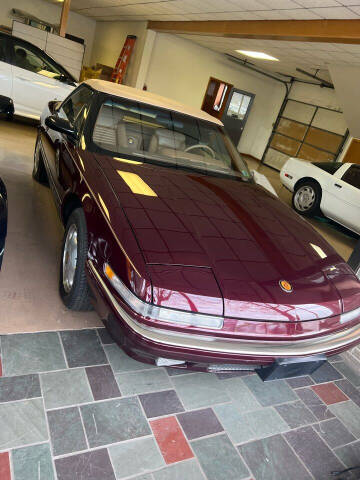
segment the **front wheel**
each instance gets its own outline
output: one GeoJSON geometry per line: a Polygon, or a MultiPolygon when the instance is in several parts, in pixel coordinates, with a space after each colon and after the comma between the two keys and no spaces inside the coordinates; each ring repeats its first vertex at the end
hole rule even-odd
{"type": "Polygon", "coordinates": [[[39,183],[44,185],[48,185],[48,179],[41,150],[39,136],[38,136],[36,141],[34,155],[34,163],[32,175],[35,180],[39,183]]]}
{"type": "Polygon", "coordinates": [[[292,204],[295,211],[301,215],[309,215],[307,216],[315,215],[320,213],[320,205],[322,193],[321,188],[317,183],[309,180],[301,184],[295,189],[292,200],[292,204]]]}
{"type": "Polygon", "coordinates": [[[87,256],[88,245],[86,219],[83,210],[78,208],[73,211],[68,220],[64,235],[61,259],[59,288],[61,298],[68,309],[79,311],[87,311],[92,309],[90,290],[87,281],[85,270],[85,264],[87,256]]]}

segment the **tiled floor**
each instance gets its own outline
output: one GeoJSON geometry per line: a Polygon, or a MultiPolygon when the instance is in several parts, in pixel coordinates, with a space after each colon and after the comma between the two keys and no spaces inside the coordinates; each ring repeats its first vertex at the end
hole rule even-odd
{"type": "Polygon", "coordinates": [[[311,376],[264,383],[254,374],[208,374],[153,367],[131,360],[113,343],[104,329],[92,329],[2,336],[0,354],[2,373],[0,380],[0,480],[7,480],[231,480],[252,479],[257,480],[360,479],[360,471],[333,477],[330,473],[360,464],[360,375],[356,362],[348,362],[347,356],[338,356],[311,376]]]}

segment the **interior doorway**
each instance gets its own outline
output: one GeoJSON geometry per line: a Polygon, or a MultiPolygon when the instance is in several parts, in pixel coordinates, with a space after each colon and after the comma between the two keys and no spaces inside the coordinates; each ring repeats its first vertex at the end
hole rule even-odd
{"type": "Polygon", "coordinates": [[[246,123],[255,95],[250,93],[233,88],[230,93],[223,115],[221,119],[228,133],[235,145],[238,145],[246,123]]]}
{"type": "Polygon", "coordinates": [[[202,110],[219,119],[223,122],[226,130],[235,145],[238,145],[248,117],[255,95],[251,93],[236,89],[233,85],[218,79],[210,77],[202,106],[202,110]]]}

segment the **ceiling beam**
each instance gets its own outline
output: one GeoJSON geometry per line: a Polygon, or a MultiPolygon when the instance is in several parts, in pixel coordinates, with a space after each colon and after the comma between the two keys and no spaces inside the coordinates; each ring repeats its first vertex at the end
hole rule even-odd
{"type": "Polygon", "coordinates": [[[360,44],[360,19],[349,19],[345,20],[271,20],[237,21],[148,21],[148,29],[165,33],[216,36],[230,38],[238,38],[291,41],[360,44]]]}
{"type": "Polygon", "coordinates": [[[70,8],[71,0],[64,0],[63,2],[60,21],[59,34],[60,36],[65,37],[66,33],[68,19],[70,8]]]}

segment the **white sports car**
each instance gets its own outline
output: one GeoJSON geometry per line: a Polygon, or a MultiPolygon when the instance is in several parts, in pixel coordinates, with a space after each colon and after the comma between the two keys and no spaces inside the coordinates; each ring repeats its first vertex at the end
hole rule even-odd
{"type": "Polygon", "coordinates": [[[334,162],[328,163],[314,163],[291,157],[283,166],[280,173],[281,181],[285,187],[293,193],[292,204],[297,213],[304,215],[314,215],[321,212],[325,216],[344,226],[360,235],[360,164],[334,162]]]}
{"type": "Polygon", "coordinates": [[[0,98],[1,102],[0,109],[10,117],[14,114],[38,120],[45,106],[52,100],[62,100],[70,94],[76,85],[75,79],[65,69],[42,50],[28,42],[22,39],[0,32],[0,98]],[[9,103],[6,108],[6,101],[9,103]]]}

